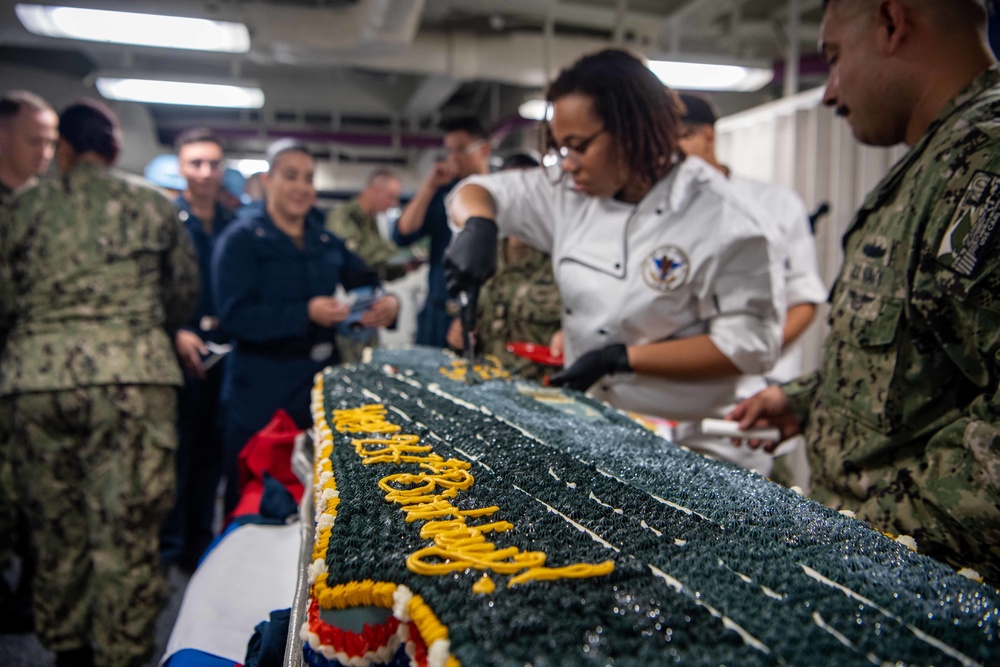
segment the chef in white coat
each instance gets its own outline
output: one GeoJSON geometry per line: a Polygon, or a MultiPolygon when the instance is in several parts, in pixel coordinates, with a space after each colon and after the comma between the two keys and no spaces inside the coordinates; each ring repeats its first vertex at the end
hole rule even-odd
{"type": "Polygon", "coordinates": [[[552,384],[586,391],[618,408],[680,421],[674,439],[690,447],[759,470],[770,465],[770,459],[749,457],[726,439],[703,436],[697,428],[702,417],[722,417],[737,401],[766,386],[762,375],[779,357],[785,308],[781,251],[767,228],[730,190],[721,175],[700,160],[684,161],[678,151],[679,111],[675,98],[635,55],[617,49],[585,56],[559,74],[546,95],[554,113],[547,127],[548,141],[559,163],[554,167],[470,177],[456,186],[447,203],[452,225],[463,228],[445,259],[450,289],[454,294],[480,285],[495,250],[497,233],[515,235],[551,255],[562,299],[566,368],[552,378],[552,384]]]}
{"type": "Polygon", "coordinates": [[[680,147],[687,156],[700,158],[723,174],[736,194],[759,208],[766,222],[773,224],[785,248],[785,274],[787,311],[782,355],[778,362],[766,375],[770,384],[782,384],[800,376],[804,370],[804,354],[800,337],[813,320],[818,305],[826,301],[828,292],[819,273],[816,248],[805,204],[796,192],[776,184],[757,180],[734,173],[725,165],[720,162],[716,154],[716,140],[715,125],[718,114],[708,98],[682,92],[679,96],[682,106],[680,147]]]}

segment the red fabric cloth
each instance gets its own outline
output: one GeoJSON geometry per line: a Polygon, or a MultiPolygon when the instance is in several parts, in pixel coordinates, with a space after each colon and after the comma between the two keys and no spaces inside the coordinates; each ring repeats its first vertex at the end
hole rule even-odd
{"type": "Polygon", "coordinates": [[[305,489],[292,470],[291,461],[295,438],[301,431],[287,413],[283,409],[278,409],[268,424],[254,435],[240,453],[238,462],[240,489],[240,499],[227,521],[238,516],[250,514],[258,514],[264,488],[263,473],[267,472],[284,486],[290,492],[298,504],[305,489]]]}

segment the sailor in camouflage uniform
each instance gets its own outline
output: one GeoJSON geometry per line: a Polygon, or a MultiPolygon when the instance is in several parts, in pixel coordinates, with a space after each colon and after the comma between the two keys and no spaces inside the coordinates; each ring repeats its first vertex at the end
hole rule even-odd
{"type": "MultiPolygon", "coordinates": [[[[508,342],[529,342],[548,346],[554,333],[559,330],[561,307],[558,289],[555,283],[550,256],[529,246],[515,237],[509,237],[501,241],[496,274],[484,284],[479,297],[477,323],[477,345],[483,353],[497,356],[505,368],[517,377],[538,381],[555,370],[552,366],[544,366],[515,355],[507,350],[508,342]]],[[[456,319],[449,330],[449,344],[456,349],[462,349],[463,345],[460,320],[456,319]]]]}
{"type": "MultiPolygon", "coordinates": [[[[55,150],[58,118],[46,101],[35,94],[22,90],[12,90],[0,95],[0,207],[6,207],[18,194],[31,186],[47,171],[55,150]]],[[[21,567],[19,580],[12,589],[5,578],[0,577],[0,632],[29,630],[32,624],[30,611],[31,603],[30,578],[35,567],[26,518],[18,504],[12,465],[8,430],[11,419],[0,402],[0,571],[8,571],[17,556],[21,567]]],[[[3,332],[0,330],[0,351],[4,347],[3,332]]]]}
{"type": "Polygon", "coordinates": [[[745,426],[767,422],[780,425],[785,438],[801,429],[808,442],[817,500],[852,511],[881,530],[915,536],[920,551],[956,566],[973,566],[992,584],[1000,584],[1000,250],[997,228],[1000,217],[1000,73],[985,41],[985,6],[975,0],[951,0],[947,3],[918,0],[833,0],[825,10],[822,47],[832,70],[824,101],[847,118],[860,141],[883,146],[906,140],[911,150],[868,196],[844,238],[845,262],[832,294],[831,332],[820,371],[746,400],[731,414],[745,426]]]}
{"type": "Polygon", "coordinates": [[[329,212],[326,221],[327,228],[343,240],[348,249],[377,271],[382,281],[392,281],[404,276],[408,267],[404,264],[396,264],[389,261],[401,251],[396,244],[380,235],[375,216],[400,205],[401,180],[395,171],[379,167],[368,175],[366,186],[357,197],[329,212]]]}
{"type": "MultiPolygon", "coordinates": [[[[395,243],[381,236],[375,216],[400,205],[401,180],[396,172],[387,168],[376,168],[368,175],[366,186],[357,197],[329,212],[326,219],[326,227],[342,240],[347,248],[378,273],[381,280],[392,281],[403,277],[409,271],[420,264],[395,261],[401,251],[395,243]]],[[[356,363],[362,361],[365,348],[380,346],[379,333],[372,329],[363,329],[350,336],[337,333],[336,342],[343,363],[356,363]]]]}
{"type": "Polygon", "coordinates": [[[154,624],[165,587],[157,556],[159,525],[171,504],[174,475],[176,389],[183,380],[167,330],[183,324],[198,296],[197,266],[192,246],[171,202],[145,183],[108,169],[120,148],[120,132],[112,112],[99,102],[83,101],[70,106],[60,117],[58,163],[62,175],[22,194],[0,225],[0,330],[9,333],[0,363],[0,397],[12,409],[15,467],[40,557],[35,582],[35,613],[38,638],[57,655],[57,665],[140,665],[147,658],[154,641],[154,624]]]}

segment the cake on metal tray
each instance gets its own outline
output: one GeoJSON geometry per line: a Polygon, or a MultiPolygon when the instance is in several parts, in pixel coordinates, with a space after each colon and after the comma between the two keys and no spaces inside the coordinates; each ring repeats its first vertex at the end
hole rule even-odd
{"type": "Polygon", "coordinates": [[[867,527],[747,471],[694,454],[661,439],[615,411],[578,394],[503,379],[501,370],[488,365],[472,369],[481,381],[466,384],[464,363],[437,350],[376,351],[373,363],[328,370],[318,376],[313,398],[315,451],[315,533],[308,614],[300,629],[305,662],[312,665],[730,665],[986,665],[998,662],[998,593],[867,527]]]}

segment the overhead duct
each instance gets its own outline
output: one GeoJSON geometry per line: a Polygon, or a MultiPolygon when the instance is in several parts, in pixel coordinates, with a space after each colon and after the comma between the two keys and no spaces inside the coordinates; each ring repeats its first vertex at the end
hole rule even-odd
{"type": "Polygon", "coordinates": [[[315,53],[348,53],[359,57],[399,53],[411,43],[417,33],[425,0],[359,0],[350,6],[337,9],[258,2],[240,4],[238,12],[251,28],[253,45],[250,58],[266,58],[270,54],[280,62],[298,63],[300,60],[310,64],[315,53]]]}

